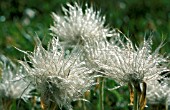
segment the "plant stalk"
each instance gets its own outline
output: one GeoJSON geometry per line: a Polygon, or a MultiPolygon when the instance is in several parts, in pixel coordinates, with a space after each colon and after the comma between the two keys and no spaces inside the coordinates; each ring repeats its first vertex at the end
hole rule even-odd
{"type": "Polygon", "coordinates": [[[168,110],[168,100],[166,98],[165,105],[165,110],[168,110]]]}
{"type": "Polygon", "coordinates": [[[139,105],[138,98],[138,92],[136,88],[134,86],[134,101],[133,110],[138,110],[138,105],[139,107],[138,103],[139,105]]]}
{"type": "Polygon", "coordinates": [[[100,85],[99,91],[100,97],[99,95],[100,100],[99,98],[100,102],[100,110],[104,110],[104,78],[100,78],[100,82],[101,80],[100,85]]]}
{"type": "MultiPolygon", "coordinates": [[[[85,101],[82,100],[82,104],[83,110],[87,110],[86,107],[85,101]]],[[[85,98],[85,93],[83,96],[84,100],[85,98]]]]}

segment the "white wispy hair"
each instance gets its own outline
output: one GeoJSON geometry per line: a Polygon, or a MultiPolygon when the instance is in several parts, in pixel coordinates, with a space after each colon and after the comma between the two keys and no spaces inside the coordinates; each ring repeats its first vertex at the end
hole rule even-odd
{"type": "Polygon", "coordinates": [[[121,46],[122,47],[118,47],[111,50],[109,50],[113,52],[112,53],[110,56],[112,63],[108,64],[109,65],[100,63],[99,62],[100,66],[101,66],[105,68],[105,73],[108,77],[112,78],[111,77],[116,81],[123,85],[129,83],[135,84],[143,82],[143,81],[146,82],[150,80],[157,80],[160,78],[160,74],[165,71],[167,71],[167,69],[166,65],[163,64],[167,62],[166,58],[163,58],[163,56],[159,55],[159,51],[162,45],[160,45],[153,53],[151,49],[152,42],[151,38],[147,40],[144,40],[143,45],[139,46],[141,47],[134,46],[130,39],[126,38],[127,42],[128,43],[122,43],[122,41],[120,42],[121,46]]]}
{"type": "Polygon", "coordinates": [[[94,7],[88,7],[87,3],[84,12],[83,10],[75,1],[74,5],[69,4],[69,3],[67,4],[68,8],[62,7],[63,11],[65,15],[63,16],[52,13],[53,18],[54,22],[54,26],[51,26],[50,30],[52,30],[53,34],[53,36],[59,36],[61,41],[66,45],[68,46],[68,45],[70,46],[78,44],[83,45],[85,44],[87,40],[98,41],[105,39],[107,37],[113,36],[113,34],[114,30],[109,29],[106,25],[105,27],[105,18],[104,16],[100,16],[100,11],[96,11],[92,8],[94,7]]]}
{"type": "Polygon", "coordinates": [[[12,99],[22,99],[27,102],[28,98],[32,97],[31,93],[30,93],[34,88],[30,83],[30,81],[29,80],[25,78],[24,71],[24,69],[20,66],[15,65],[11,60],[2,55],[0,57],[1,57],[2,63],[2,77],[0,81],[0,96],[1,98],[12,99]]]}
{"type": "Polygon", "coordinates": [[[111,50],[115,48],[116,48],[116,46],[112,46],[106,41],[99,41],[101,42],[87,43],[87,45],[85,45],[84,50],[84,61],[85,61],[87,66],[92,69],[97,70],[95,71],[103,70],[103,67],[105,64],[108,65],[111,63],[112,63],[110,57],[111,59],[110,55],[112,54],[110,50],[111,50]],[[102,66],[100,65],[101,63],[102,65],[102,66]]]}
{"type": "Polygon", "coordinates": [[[118,32],[115,31],[113,36],[109,38],[111,39],[110,40],[106,39],[105,40],[97,41],[88,40],[85,46],[84,47],[85,60],[87,64],[87,66],[89,66],[99,72],[100,72],[104,71],[107,67],[113,63],[112,60],[112,55],[113,51],[118,51],[116,50],[120,51],[120,46],[124,45],[124,44],[121,38],[120,39],[120,34],[122,33],[118,32]],[[100,71],[101,70],[103,71],[100,71]]]}
{"type": "Polygon", "coordinates": [[[29,75],[35,79],[33,82],[36,84],[37,88],[41,95],[44,99],[46,101],[45,104],[47,104],[51,101],[57,103],[62,109],[62,106],[69,107],[67,108],[71,109],[71,102],[80,98],[81,95],[91,87],[94,83],[93,76],[89,76],[91,75],[89,74],[93,72],[84,66],[84,62],[80,62],[78,59],[79,54],[75,54],[75,55],[71,54],[70,56],[65,56],[64,51],[64,50],[60,45],[58,39],[57,39],[53,37],[52,41],[49,44],[47,50],[42,47],[41,42],[38,38],[38,44],[36,48],[33,53],[26,53],[30,61],[26,62],[22,61],[21,63],[25,68],[28,71],[29,75]],[[30,64],[27,63],[29,62],[30,64]]]}
{"type": "Polygon", "coordinates": [[[170,85],[169,85],[165,82],[167,81],[159,82],[156,80],[152,81],[151,80],[148,84],[147,93],[146,97],[147,96],[148,103],[151,104],[166,104],[170,105],[170,85]]]}

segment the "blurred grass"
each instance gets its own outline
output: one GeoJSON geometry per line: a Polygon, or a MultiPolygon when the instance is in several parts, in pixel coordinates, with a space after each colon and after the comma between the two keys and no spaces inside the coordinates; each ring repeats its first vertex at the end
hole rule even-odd
{"type": "MultiPolygon", "coordinates": [[[[12,59],[21,59],[24,57],[23,54],[13,47],[23,50],[33,51],[35,45],[34,38],[36,35],[39,36],[45,47],[51,36],[48,34],[50,33],[49,28],[52,23],[51,12],[61,13],[61,5],[63,5],[67,2],[71,2],[76,1],[81,4],[88,2],[94,6],[96,10],[101,10],[102,15],[106,15],[106,20],[110,27],[119,29],[128,36],[129,36],[132,41],[139,44],[143,41],[144,36],[148,37],[151,32],[153,35],[153,46],[154,50],[164,39],[165,41],[165,46],[161,49],[161,53],[170,54],[170,1],[168,0],[133,0],[106,0],[108,1],[100,0],[35,0],[1,0],[0,3],[0,54],[3,54],[12,59]],[[30,9],[35,12],[35,16],[31,19],[26,13],[26,9],[30,9]]],[[[127,88],[122,88],[115,91],[108,91],[107,89],[115,86],[115,82],[108,80],[106,81],[105,92],[105,101],[104,103],[106,110],[128,110],[128,106],[129,98],[127,88]]],[[[98,91],[94,92],[92,90],[91,95],[90,104],[86,102],[86,106],[91,110],[96,109],[98,101],[98,91]]],[[[80,109],[78,108],[75,107],[75,110],[80,109]]]]}

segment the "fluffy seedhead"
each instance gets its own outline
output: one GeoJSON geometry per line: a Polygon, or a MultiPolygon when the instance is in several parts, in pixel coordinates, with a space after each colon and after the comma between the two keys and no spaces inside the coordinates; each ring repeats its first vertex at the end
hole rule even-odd
{"type": "Polygon", "coordinates": [[[2,77],[0,81],[0,98],[7,99],[23,99],[25,101],[32,96],[30,92],[34,89],[33,85],[32,87],[29,80],[24,77],[27,77],[23,74],[25,73],[23,68],[21,66],[17,66],[13,63],[12,62],[12,61],[8,59],[4,56],[0,56],[2,61],[2,77]]]}
{"type": "Polygon", "coordinates": [[[36,84],[37,89],[41,95],[41,98],[45,101],[45,105],[47,105],[51,102],[53,102],[57,104],[61,109],[63,105],[71,109],[71,102],[80,98],[81,95],[86,91],[94,84],[94,79],[93,81],[94,76],[90,76],[90,72],[91,74],[93,72],[84,66],[84,62],[80,62],[78,59],[79,54],[80,53],[72,55],[74,54],[68,55],[70,56],[65,55],[64,49],[59,45],[58,39],[54,38],[53,38],[51,42],[49,44],[47,50],[42,47],[40,40],[38,40],[38,44],[36,48],[33,53],[26,53],[29,59],[29,61],[23,61],[21,62],[22,64],[25,68],[30,76],[35,80],[32,81],[36,84]]]}
{"type": "Polygon", "coordinates": [[[86,44],[84,50],[84,61],[86,62],[87,66],[88,67],[97,71],[102,70],[103,70],[103,66],[106,65],[112,64],[111,63],[111,59],[110,54],[111,56],[111,51],[109,51],[113,49],[117,47],[116,46],[112,46],[106,41],[103,41],[99,42],[95,42],[91,44],[90,42],[87,46],[86,44]]]}
{"type": "Polygon", "coordinates": [[[166,81],[170,79],[167,79],[161,82],[155,81],[150,81],[148,84],[147,95],[147,99],[149,104],[157,104],[157,105],[161,104],[165,105],[166,104],[170,105],[170,86],[166,81]]]}
{"type": "Polygon", "coordinates": [[[134,47],[131,41],[127,38],[127,43],[121,44],[123,43],[119,43],[122,45],[118,48],[112,49],[112,53],[110,57],[112,61],[112,63],[108,65],[102,65],[102,63],[99,64],[104,67],[106,72],[105,74],[109,77],[111,77],[121,84],[126,84],[130,83],[135,84],[139,84],[143,82],[146,82],[150,80],[157,80],[160,78],[160,74],[165,71],[167,71],[167,68],[165,64],[167,61],[163,56],[159,55],[159,51],[162,45],[160,45],[153,53],[151,49],[152,42],[151,38],[148,40],[144,40],[144,44],[139,47],[135,46],[134,47]]]}
{"type": "Polygon", "coordinates": [[[110,30],[106,25],[105,27],[105,17],[100,16],[100,12],[99,11],[95,11],[92,7],[88,7],[87,3],[86,6],[85,10],[83,10],[81,6],[80,6],[76,3],[73,4],[75,5],[67,4],[67,7],[62,7],[64,14],[64,16],[55,14],[56,13],[52,13],[54,24],[50,29],[52,31],[52,35],[55,36],[59,36],[61,41],[66,45],[64,46],[74,46],[78,44],[79,45],[85,45],[85,43],[89,40],[94,41],[92,42],[99,41],[105,39],[108,37],[113,36],[113,34],[114,30],[110,30]]]}

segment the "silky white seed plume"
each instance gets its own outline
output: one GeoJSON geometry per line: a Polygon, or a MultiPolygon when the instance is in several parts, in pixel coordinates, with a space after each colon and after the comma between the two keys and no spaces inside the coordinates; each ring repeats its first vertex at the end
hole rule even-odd
{"type": "Polygon", "coordinates": [[[105,17],[100,16],[100,12],[98,11],[93,11],[95,10],[91,7],[88,7],[86,3],[86,9],[84,10],[76,3],[73,4],[75,5],[67,4],[68,8],[62,7],[63,11],[65,15],[64,16],[55,14],[56,13],[52,13],[54,21],[54,25],[50,27],[51,32],[52,30],[53,36],[59,36],[61,41],[67,46],[73,46],[78,44],[83,45],[89,40],[92,40],[93,42],[98,41],[105,39],[108,37],[113,36],[113,31],[115,30],[111,30],[106,26],[105,25],[105,17]]]}
{"type": "Polygon", "coordinates": [[[38,44],[36,48],[33,53],[29,54],[30,53],[26,53],[30,61],[28,61],[29,63],[28,65],[27,61],[23,61],[20,63],[24,66],[28,73],[34,80],[33,82],[35,83],[38,90],[45,101],[45,105],[46,103],[48,105],[50,101],[52,101],[59,105],[61,109],[63,107],[61,106],[69,107],[67,108],[71,109],[71,102],[80,98],[80,96],[90,88],[94,83],[93,76],[89,76],[91,75],[92,71],[85,67],[85,63],[84,62],[80,62],[78,59],[79,54],[75,54],[75,55],[71,54],[70,56],[65,56],[65,54],[64,50],[60,45],[57,38],[53,38],[48,47],[47,50],[42,47],[40,40],[38,40],[38,44]]]}
{"type": "Polygon", "coordinates": [[[108,75],[106,76],[111,77],[121,84],[133,83],[133,84],[137,83],[146,82],[150,80],[157,80],[160,78],[160,74],[165,71],[167,71],[167,68],[165,64],[167,61],[166,59],[158,53],[161,47],[160,45],[153,53],[151,50],[151,39],[147,40],[144,40],[144,42],[142,46],[138,47],[136,46],[134,47],[131,41],[127,38],[127,43],[122,44],[121,47],[110,50],[111,52],[110,58],[111,58],[112,63],[107,64],[99,63],[99,65],[105,68],[105,75],[108,75]]]}
{"type": "Polygon", "coordinates": [[[10,60],[5,57],[6,56],[1,55],[1,60],[3,61],[2,64],[3,64],[2,67],[2,77],[0,81],[0,97],[12,99],[20,99],[20,98],[24,100],[24,101],[28,100],[28,98],[32,97],[31,93],[30,93],[34,88],[30,83],[30,81],[26,78],[24,77],[26,77],[24,73],[25,73],[24,69],[20,66],[18,67],[10,60]]]}

